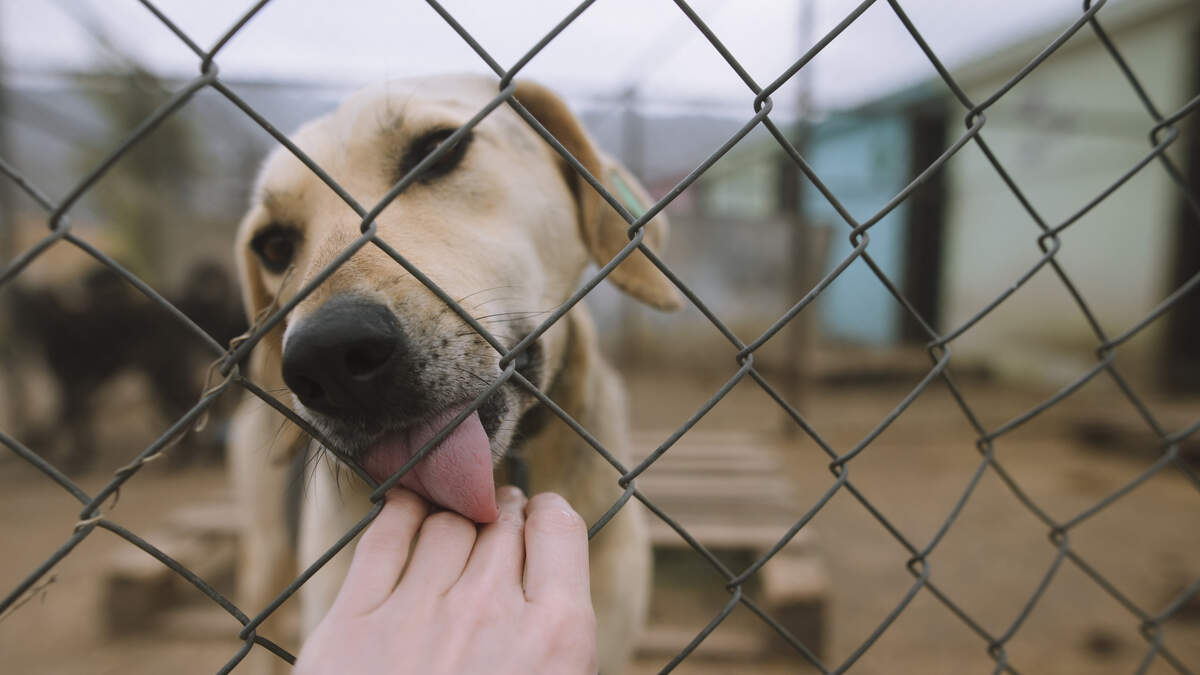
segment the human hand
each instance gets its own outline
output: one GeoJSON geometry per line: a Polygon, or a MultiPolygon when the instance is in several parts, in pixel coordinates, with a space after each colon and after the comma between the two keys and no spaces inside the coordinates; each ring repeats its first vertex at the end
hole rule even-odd
{"type": "Polygon", "coordinates": [[[332,607],[304,645],[294,671],[298,674],[517,674],[542,673],[595,675],[597,666],[594,610],[590,601],[586,525],[561,496],[546,492],[527,500],[517,488],[498,489],[499,520],[481,527],[448,510],[429,514],[430,505],[408,489],[396,488],[388,493],[385,507],[360,538],[346,579],[332,607]]]}

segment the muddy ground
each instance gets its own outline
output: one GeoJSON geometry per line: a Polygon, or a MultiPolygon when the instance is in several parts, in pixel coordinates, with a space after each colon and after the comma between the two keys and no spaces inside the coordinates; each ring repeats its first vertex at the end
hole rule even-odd
{"type": "MultiPolygon", "coordinates": [[[[16,673],[213,673],[237,650],[235,620],[201,610],[187,626],[159,626],[145,634],[113,638],[103,618],[101,576],[114,551],[128,544],[98,529],[50,573],[51,583],[0,622],[0,671],[16,673]]],[[[1099,379],[1035,420],[996,440],[997,459],[1027,495],[1054,520],[1067,521],[1127,484],[1154,462],[1156,447],[1132,408],[1109,382],[1099,379]]],[[[928,558],[931,582],[982,629],[997,637],[1007,633],[1057,558],[1048,531],[992,470],[987,470],[958,518],[928,558]]],[[[850,463],[851,483],[914,547],[923,547],[943,524],[980,463],[975,433],[942,384],[932,387],[850,463]]],[[[1179,471],[1170,467],[1069,530],[1069,547],[1135,605],[1150,614],[1161,612],[1200,572],[1200,490],[1179,471]]],[[[915,581],[905,566],[910,554],[847,490],[839,491],[810,524],[829,578],[823,657],[830,670],[846,661],[899,604],[915,581]]],[[[1136,617],[1068,559],[1059,566],[1046,591],[1004,647],[1010,663],[1021,673],[1135,673],[1148,648],[1136,617]]],[[[986,641],[926,589],[921,589],[885,633],[853,664],[850,673],[991,673],[995,666],[986,641]]],[[[69,538],[80,507],[71,497],[20,461],[0,460],[0,588],[7,592],[69,538]]],[[[798,407],[830,446],[842,453],[868,435],[921,377],[916,367],[880,381],[809,383],[798,407]]],[[[150,532],[167,511],[182,504],[218,499],[225,491],[223,469],[211,466],[171,471],[151,465],[123,490],[110,518],[137,532],[150,532]]],[[[703,379],[644,374],[630,378],[634,426],[667,436],[721,385],[722,376],[703,379]]],[[[785,424],[779,409],[751,382],[742,382],[697,427],[697,432],[772,432],[785,424]]],[[[780,437],[773,443],[799,495],[795,513],[802,514],[834,483],[827,456],[805,436],[780,437]]],[[[968,379],[963,388],[983,427],[993,430],[1047,397],[1052,392],[1020,390],[968,379]]],[[[1165,644],[1190,672],[1200,672],[1200,602],[1193,601],[1165,625],[1165,644]]],[[[811,672],[799,657],[766,661],[686,660],[677,673],[811,672]]],[[[1149,396],[1151,408],[1169,430],[1183,429],[1200,417],[1200,400],[1149,396]]],[[[112,458],[80,480],[85,490],[96,490],[123,461],[112,458]]],[[[698,631],[719,608],[720,597],[707,614],[681,617],[698,631]]],[[[658,656],[639,661],[638,672],[656,672],[667,659],[658,656]]],[[[1159,657],[1146,673],[1178,672],[1159,657]]]]}

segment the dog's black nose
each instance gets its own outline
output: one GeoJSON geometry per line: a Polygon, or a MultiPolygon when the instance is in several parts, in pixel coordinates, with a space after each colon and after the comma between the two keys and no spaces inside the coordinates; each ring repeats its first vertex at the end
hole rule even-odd
{"type": "Polygon", "coordinates": [[[407,344],[401,327],[391,311],[377,302],[360,298],[337,298],[327,302],[289,335],[283,352],[282,373],[284,381],[306,407],[325,414],[345,417],[374,418],[391,406],[403,403],[394,399],[404,391],[407,344]]]}

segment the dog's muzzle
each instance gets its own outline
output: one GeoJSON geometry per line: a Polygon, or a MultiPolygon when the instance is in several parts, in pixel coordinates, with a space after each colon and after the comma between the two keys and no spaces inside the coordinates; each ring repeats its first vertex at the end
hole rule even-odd
{"type": "MultiPolygon", "coordinates": [[[[286,384],[306,408],[345,425],[357,426],[365,446],[357,458],[376,482],[385,482],[467,408],[463,402],[439,405],[420,383],[413,346],[390,308],[364,298],[340,297],[327,302],[286,336],[281,371],[286,384]]],[[[490,442],[479,412],[469,413],[434,449],[400,479],[400,483],[436,503],[479,522],[493,521],[498,515],[495,503],[490,442]]]]}

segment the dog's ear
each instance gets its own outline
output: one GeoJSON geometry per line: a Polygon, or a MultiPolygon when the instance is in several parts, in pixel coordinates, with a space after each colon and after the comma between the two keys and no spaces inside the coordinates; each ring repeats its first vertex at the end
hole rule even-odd
{"type": "MultiPolygon", "coordinates": [[[[576,117],[559,97],[541,85],[520,80],[515,87],[515,97],[635,218],[644,213],[652,201],[637,180],[623,167],[597,149],[576,117]]],[[[577,199],[581,235],[594,261],[601,265],[608,263],[629,241],[626,232],[628,224],[608,202],[572,168],[564,165],[566,179],[577,199]]],[[[677,290],[640,250],[635,250],[607,277],[628,294],[658,309],[668,311],[680,308],[681,301],[677,290]]],[[[665,247],[669,226],[666,217],[661,212],[645,225],[644,244],[657,253],[665,247]]]]}

